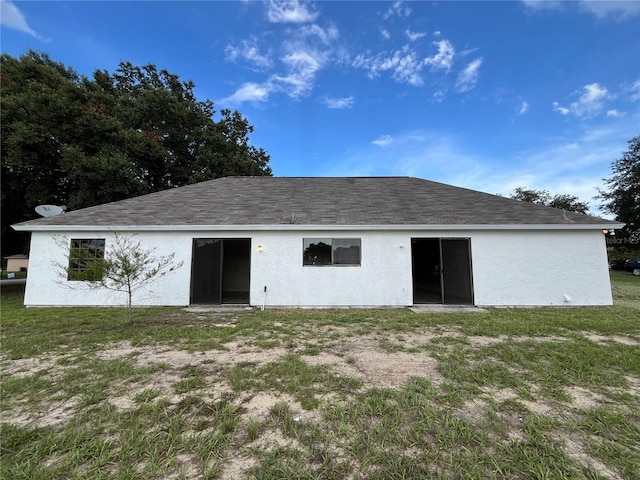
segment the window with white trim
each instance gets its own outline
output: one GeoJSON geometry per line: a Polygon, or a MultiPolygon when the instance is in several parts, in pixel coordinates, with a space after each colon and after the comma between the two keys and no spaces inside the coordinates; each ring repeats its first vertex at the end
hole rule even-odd
{"type": "Polygon", "coordinates": [[[105,239],[71,239],[69,254],[68,280],[81,281],[96,281],[102,279],[102,260],[104,259],[105,245],[105,239]]]}

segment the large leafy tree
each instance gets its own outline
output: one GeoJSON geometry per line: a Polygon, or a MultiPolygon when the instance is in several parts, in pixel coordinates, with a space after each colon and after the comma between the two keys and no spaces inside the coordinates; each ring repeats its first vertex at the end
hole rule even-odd
{"type": "Polygon", "coordinates": [[[586,214],[589,209],[589,205],[585,202],[580,201],[577,196],[566,194],[551,195],[550,191],[544,190],[535,190],[522,187],[517,187],[510,196],[510,198],[531,203],[552,207],[579,213],[586,214]]]}
{"type": "Polygon", "coordinates": [[[178,76],[151,65],[139,67],[123,61],[113,74],[100,69],[88,78],[38,52],[30,51],[18,59],[3,53],[1,61],[2,254],[18,253],[26,248],[25,240],[10,229],[10,224],[34,218],[34,206],[46,203],[65,205],[70,209],[76,209],[178,186],[229,175],[270,175],[269,156],[263,149],[252,146],[249,139],[254,127],[237,111],[222,110],[217,120],[213,102],[196,100],[193,82],[180,80],[178,76]]]}
{"type": "Polygon", "coordinates": [[[612,163],[612,176],[605,180],[607,190],[601,190],[599,198],[604,199],[605,203],[602,208],[605,212],[615,215],[615,219],[626,223],[625,230],[629,233],[640,231],[640,136],[636,136],[629,141],[629,149],[623,153],[622,157],[612,163]]]}

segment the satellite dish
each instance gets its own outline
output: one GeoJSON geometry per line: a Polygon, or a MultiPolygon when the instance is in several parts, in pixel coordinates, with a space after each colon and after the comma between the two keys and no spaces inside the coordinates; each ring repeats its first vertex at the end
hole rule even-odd
{"type": "Polygon", "coordinates": [[[44,217],[50,217],[57,216],[63,214],[66,209],[66,206],[48,205],[40,205],[35,208],[36,213],[44,217]]]}

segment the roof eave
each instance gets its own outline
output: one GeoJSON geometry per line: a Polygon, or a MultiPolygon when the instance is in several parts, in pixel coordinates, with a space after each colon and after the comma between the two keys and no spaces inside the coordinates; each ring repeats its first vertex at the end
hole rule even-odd
{"type": "Polygon", "coordinates": [[[53,231],[57,232],[66,231],[111,231],[115,232],[134,231],[138,232],[149,231],[167,232],[172,231],[316,231],[320,230],[347,231],[359,230],[364,231],[431,231],[452,230],[456,231],[469,230],[477,231],[482,230],[606,230],[623,228],[625,224],[617,222],[605,221],[598,223],[580,224],[576,223],[558,224],[442,224],[436,225],[426,224],[352,225],[290,224],[256,225],[115,225],[106,227],[98,225],[29,225],[19,224],[11,226],[17,231],[25,231],[40,232],[53,231]]]}

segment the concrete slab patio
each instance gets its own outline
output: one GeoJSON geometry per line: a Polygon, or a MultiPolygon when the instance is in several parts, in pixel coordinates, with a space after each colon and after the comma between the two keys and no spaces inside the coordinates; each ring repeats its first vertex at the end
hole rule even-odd
{"type": "Polygon", "coordinates": [[[489,311],[483,308],[470,305],[452,305],[432,304],[416,305],[408,308],[415,313],[485,313],[489,311]]]}

